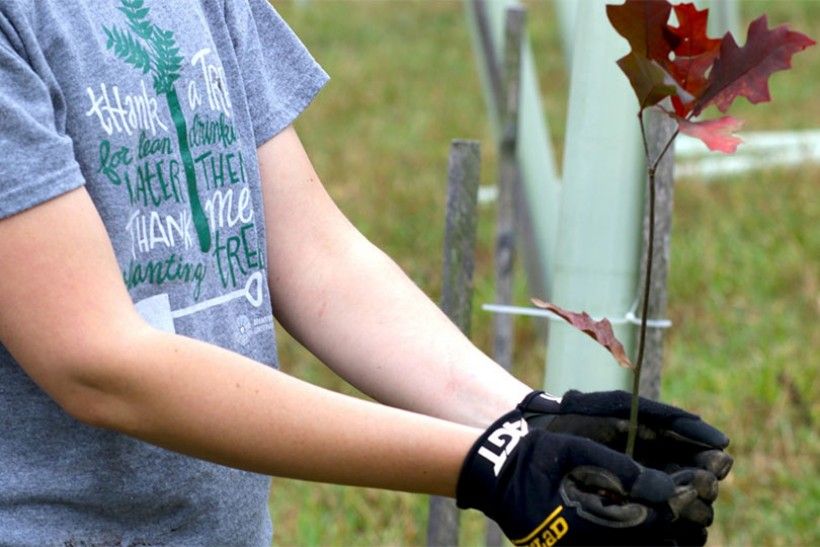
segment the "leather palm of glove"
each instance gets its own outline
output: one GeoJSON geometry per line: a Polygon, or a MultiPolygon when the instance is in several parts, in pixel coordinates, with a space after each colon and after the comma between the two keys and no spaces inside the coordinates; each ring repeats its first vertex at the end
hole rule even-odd
{"type": "Polygon", "coordinates": [[[459,507],[478,509],[497,522],[513,544],[540,547],[555,545],[674,545],[703,543],[703,526],[682,516],[698,495],[693,485],[677,485],[670,474],[643,467],[627,456],[587,439],[530,428],[524,417],[524,402],[518,408],[499,419],[478,439],[467,455],[459,477],[456,499],[459,507]]]}
{"type": "MultiPolygon", "coordinates": [[[[698,416],[669,405],[642,398],[639,402],[638,431],[633,458],[642,465],[672,474],[676,484],[692,484],[698,493],[698,500],[687,508],[688,517],[703,524],[704,530],[711,524],[713,517],[712,503],[718,495],[718,481],[726,477],[734,461],[724,450],[730,441],[723,433],[702,420],[698,416]]],[[[626,448],[631,400],[631,395],[624,391],[614,391],[587,393],[571,390],[560,399],[535,391],[520,404],[529,427],[587,438],[620,452],[626,448]]]]}

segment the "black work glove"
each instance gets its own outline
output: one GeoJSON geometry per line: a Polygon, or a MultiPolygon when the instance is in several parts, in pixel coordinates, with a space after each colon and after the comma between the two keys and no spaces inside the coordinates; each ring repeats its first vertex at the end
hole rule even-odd
{"type": "Polygon", "coordinates": [[[529,428],[524,416],[524,402],[518,408],[499,419],[478,439],[467,455],[460,474],[457,489],[458,507],[478,509],[497,522],[513,544],[543,547],[554,545],[661,545],[702,544],[705,540],[704,527],[681,516],[697,497],[696,489],[690,484],[676,484],[673,476],[661,471],[643,467],[627,456],[587,439],[529,428]]]}
{"type": "MultiPolygon", "coordinates": [[[[676,483],[691,483],[698,493],[699,503],[692,504],[687,510],[691,518],[707,526],[711,524],[713,516],[712,503],[718,495],[718,482],[729,473],[734,460],[723,450],[730,444],[727,436],[695,415],[675,407],[640,397],[639,405],[638,430],[633,458],[643,466],[661,470],[674,475],[676,483]]],[[[529,427],[587,438],[620,452],[626,448],[631,400],[631,395],[624,391],[614,391],[587,393],[571,390],[560,399],[535,391],[520,404],[529,427]]]]}
{"type": "MultiPolygon", "coordinates": [[[[638,421],[639,426],[634,455],[635,460],[645,466],[670,472],[685,468],[699,468],[709,471],[719,479],[725,478],[731,468],[733,460],[724,450],[730,444],[727,436],[695,415],[675,407],[640,397],[638,421]]],[[[535,391],[522,402],[524,414],[530,427],[585,437],[622,452],[626,447],[631,400],[631,395],[624,391],[613,391],[586,393],[570,390],[560,399],[535,391]]]]}

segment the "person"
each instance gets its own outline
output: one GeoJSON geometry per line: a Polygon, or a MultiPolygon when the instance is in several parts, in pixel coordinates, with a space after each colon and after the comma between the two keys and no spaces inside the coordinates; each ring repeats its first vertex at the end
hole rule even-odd
{"type": "Polygon", "coordinates": [[[719,481],[731,466],[724,435],[695,416],[667,405],[643,401],[641,443],[635,460],[618,452],[626,407],[623,394],[612,392],[547,397],[506,373],[464,337],[396,265],[353,227],[327,195],[292,125],[328,78],[278,14],[263,0],[80,0],[76,2],[4,0],[0,1],[0,245],[0,544],[18,545],[270,544],[272,531],[267,505],[270,475],[451,496],[497,520],[507,535],[521,544],[586,543],[703,543],[719,481]],[[273,313],[278,321],[334,371],[382,404],[335,394],[278,372],[273,313]]]}

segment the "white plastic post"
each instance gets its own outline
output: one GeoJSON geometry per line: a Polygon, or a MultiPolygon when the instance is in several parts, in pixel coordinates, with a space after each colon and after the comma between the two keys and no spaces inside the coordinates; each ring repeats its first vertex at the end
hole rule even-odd
{"type": "MultiPolygon", "coordinates": [[[[552,302],[572,311],[586,310],[592,316],[623,317],[633,303],[637,293],[645,164],[637,116],[638,104],[626,78],[615,62],[628,51],[628,43],[612,29],[605,12],[606,0],[579,1],[571,78],[563,182],[554,266],[553,271],[552,302]]],[[[587,390],[626,388],[631,380],[629,373],[618,366],[609,354],[585,335],[560,322],[551,322],[549,333],[545,389],[558,394],[572,388],[587,390]]],[[[614,327],[615,333],[631,354],[635,327],[623,324],[614,327]]]]}
{"type": "Polygon", "coordinates": [[[576,18],[579,5],[578,0],[553,0],[553,2],[558,20],[561,39],[561,43],[566,65],[569,69],[572,65],[572,56],[573,52],[576,18]]]}
{"type": "Polygon", "coordinates": [[[708,28],[707,31],[710,37],[720,38],[727,32],[731,32],[740,45],[744,44],[745,39],[745,35],[738,35],[741,31],[740,0],[697,0],[695,2],[699,9],[709,8],[708,28]]]}

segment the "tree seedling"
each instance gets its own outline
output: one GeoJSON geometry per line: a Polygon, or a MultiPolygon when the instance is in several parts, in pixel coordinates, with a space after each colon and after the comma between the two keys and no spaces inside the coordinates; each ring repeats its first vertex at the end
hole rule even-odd
{"type": "Polygon", "coordinates": [[[655,214],[655,170],[679,133],[683,133],[701,140],[710,150],[733,154],[742,140],[733,134],[742,126],[742,121],[728,115],[715,119],[699,119],[702,111],[713,104],[724,115],[735,99],[743,95],[753,104],[770,101],[768,79],[774,72],[791,68],[791,56],[816,43],[812,39],[783,25],[769,29],[765,14],[754,20],[749,27],[745,44],[741,48],[728,31],[721,39],[709,38],[706,33],[708,10],[698,10],[692,2],[674,5],[665,0],[627,0],[623,5],[607,5],[607,16],[614,29],[630,43],[631,51],[617,62],[635,91],[639,107],[638,114],[647,166],[649,222],[648,244],[637,355],[634,364],[627,356],[623,346],[616,338],[607,319],[595,321],[586,313],[571,312],[549,303],[533,299],[534,305],[551,311],[604,346],[619,364],[633,371],[632,400],[626,454],[633,455],[637,431],[639,385],[644,353],[652,266],[655,214]],[[650,157],[643,114],[649,108],[658,108],[673,120],[677,127],[656,158],[650,157]],[[673,10],[678,26],[670,23],[673,10]]]}

